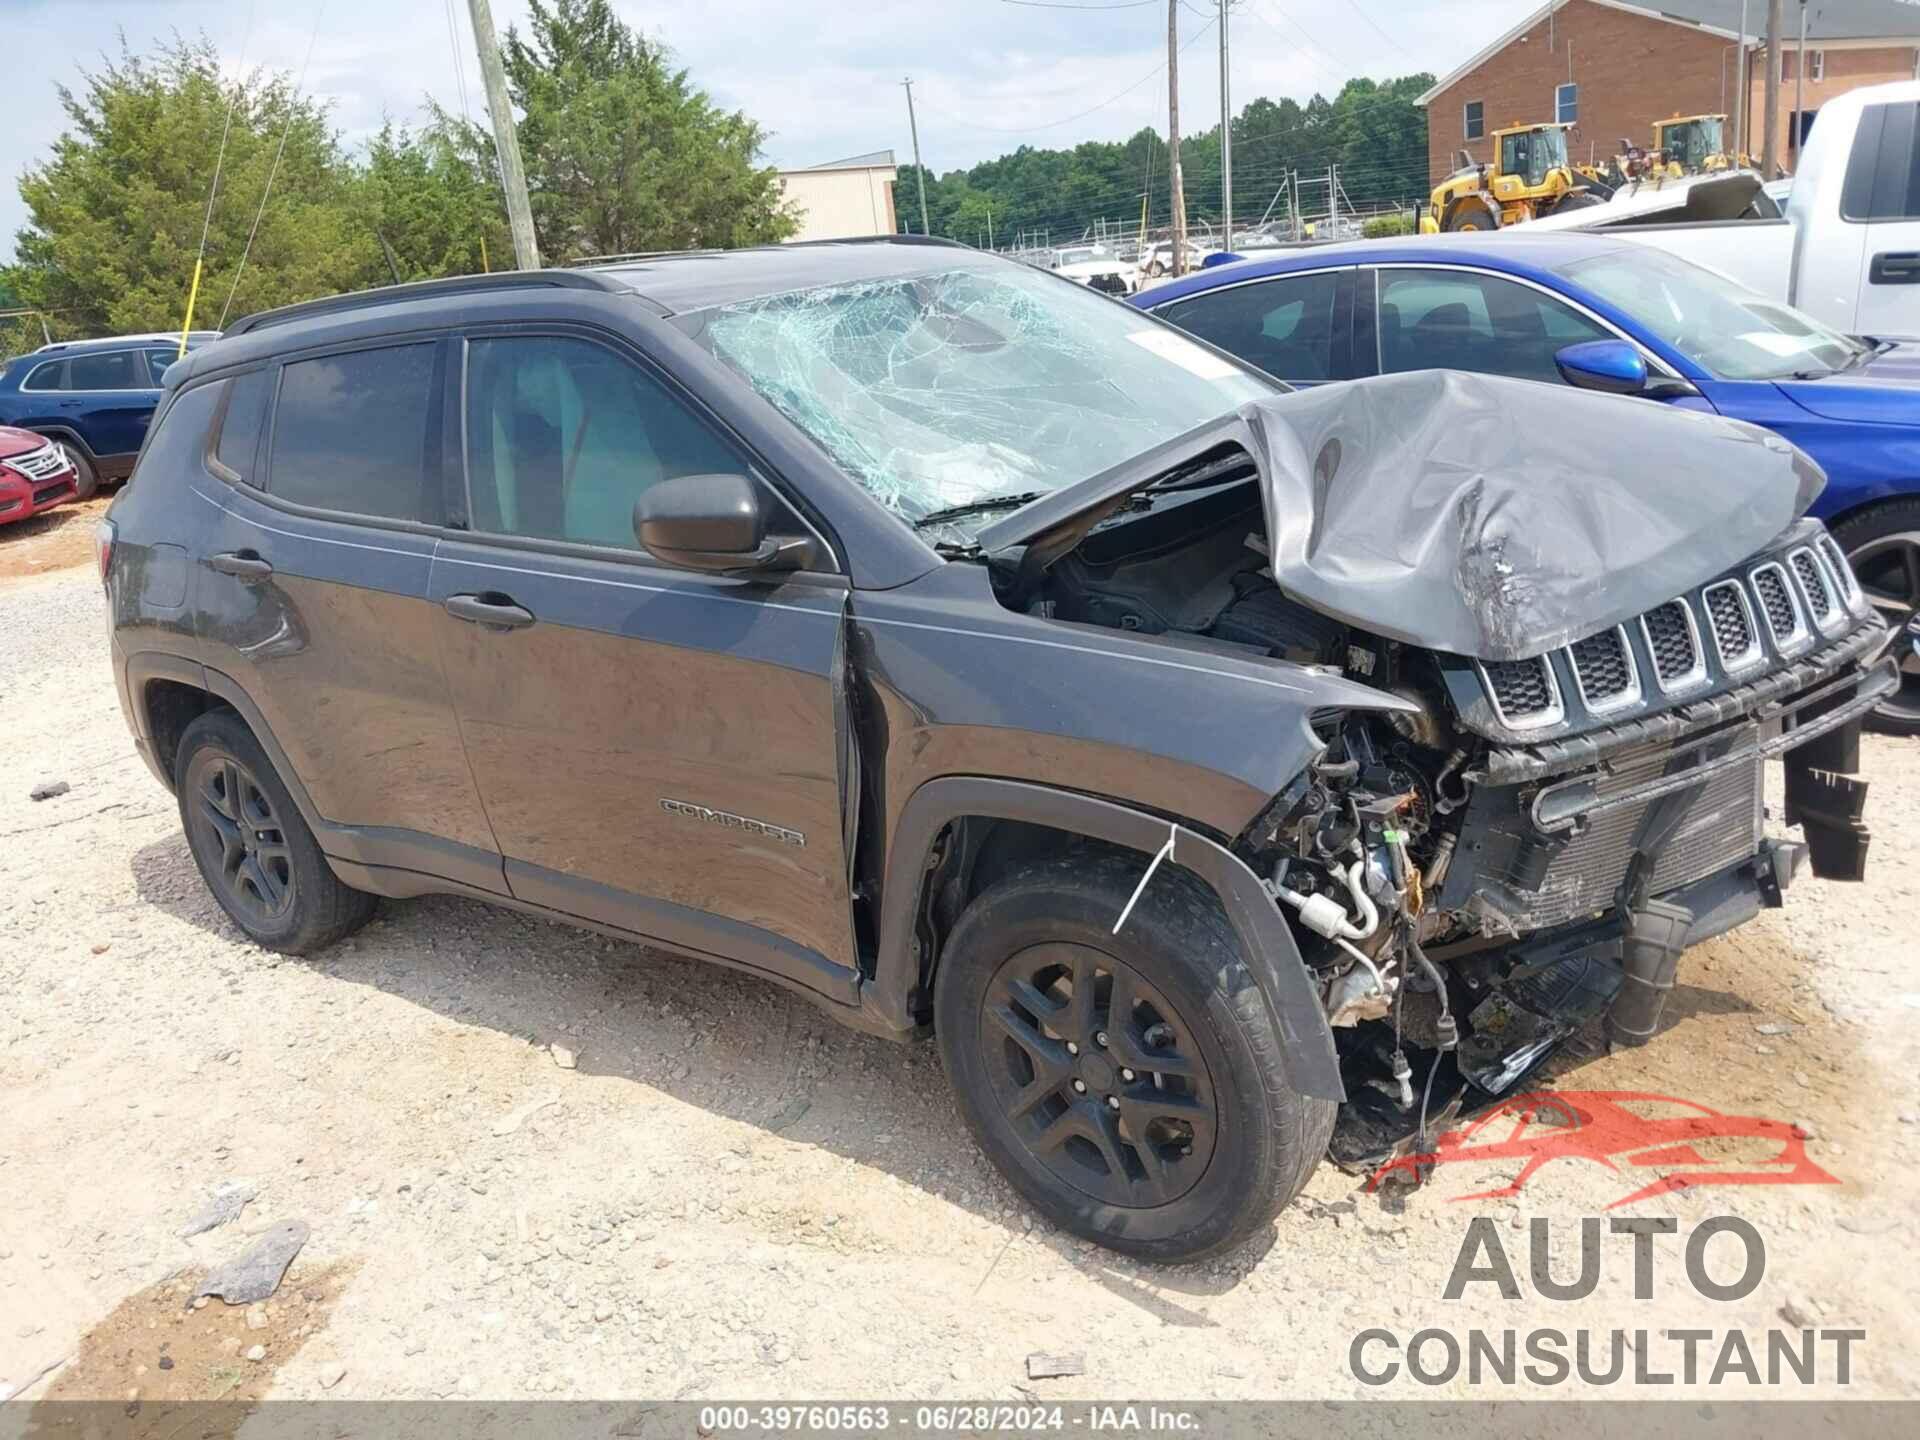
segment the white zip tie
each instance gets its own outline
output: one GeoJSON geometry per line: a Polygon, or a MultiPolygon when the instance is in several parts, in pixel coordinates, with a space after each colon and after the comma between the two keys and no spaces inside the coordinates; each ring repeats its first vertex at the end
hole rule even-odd
{"type": "Polygon", "coordinates": [[[1177,825],[1170,825],[1169,837],[1166,843],[1154,856],[1146,871],[1117,920],[1111,933],[1117,934],[1131,913],[1162,861],[1172,857],[1177,836],[1177,825]]]}

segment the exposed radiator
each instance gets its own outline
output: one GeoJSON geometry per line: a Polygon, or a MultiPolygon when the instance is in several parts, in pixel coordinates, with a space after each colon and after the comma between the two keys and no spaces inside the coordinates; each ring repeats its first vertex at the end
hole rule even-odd
{"type": "MultiPolygon", "coordinates": [[[[1638,845],[1650,802],[1628,804],[1595,816],[1582,831],[1561,843],[1539,837],[1527,812],[1537,789],[1529,785],[1477,789],[1464,825],[1462,844],[1439,904],[1445,909],[1469,908],[1474,893],[1524,931],[1552,927],[1610,908],[1638,845]]],[[[1676,828],[1653,860],[1649,895],[1663,894],[1751,858],[1762,837],[1762,761],[1756,760],[1720,771],[1686,802],[1676,828]]],[[[1659,779],[1667,770],[1671,752],[1664,745],[1620,758],[1595,786],[1601,798],[1616,796],[1659,779]]]]}

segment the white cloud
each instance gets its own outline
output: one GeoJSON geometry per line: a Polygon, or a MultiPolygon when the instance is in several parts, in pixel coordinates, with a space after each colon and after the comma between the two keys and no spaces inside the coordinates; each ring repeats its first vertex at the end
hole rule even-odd
{"type": "MultiPolygon", "coordinates": [[[[967,0],[615,0],[622,17],[664,43],[719,104],[746,111],[770,132],[768,155],[775,163],[800,165],[887,146],[911,156],[901,77],[914,77],[924,159],[937,172],[962,167],[1014,148],[1122,138],[1149,124],[1165,132],[1165,16],[1164,4],[1085,11],[967,0]]],[[[172,33],[205,34],[237,62],[251,2],[255,11],[244,60],[294,72],[310,43],[317,0],[0,0],[0,29],[17,61],[9,76],[8,119],[0,150],[0,254],[25,218],[13,180],[44,157],[66,124],[55,93],[126,38],[137,51],[172,33]]],[[[1237,0],[1232,27],[1233,99],[1332,92],[1349,76],[1446,71],[1535,6],[1530,0],[1237,0]]],[[[376,129],[384,115],[418,121],[426,94],[457,109],[454,55],[443,0],[327,0],[307,82],[351,142],[376,129]]],[[[1218,55],[1210,0],[1185,0],[1180,13],[1183,128],[1203,130],[1218,121],[1218,55]]],[[[494,0],[498,27],[525,23],[525,0],[494,0]]],[[[481,104],[477,64],[469,50],[462,57],[475,113],[481,104]]],[[[462,46],[470,45],[466,0],[453,0],[462,46]]],[[[1113,0],[1058,0],[1093,5],[1113,0]]]]}

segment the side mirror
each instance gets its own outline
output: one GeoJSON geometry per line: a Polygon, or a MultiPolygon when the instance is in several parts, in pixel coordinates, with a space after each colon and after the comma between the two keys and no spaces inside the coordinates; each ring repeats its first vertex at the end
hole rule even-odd
{"type": "Polygon", "coordinates": [[[634,506],[633,519],[635,537],[645,550],[664,563],[690,569],[721,572],[756,569],[774,559],[783,550],[779,541],[768,539],[761,490],[749,477],[737,474],[700,474],[661,480],[645,490],[634,506]]]}
{"type": "Polygon", "coordinates": [[[1563,378],[1572,386],[1611,394],[1637,395],[1646,392],[1649,374],[1645,360],[1635,347],[1622,340],[1601,340],[1573,344],[1560,349],[1555,356],[1557,366],[1563,378]]]}

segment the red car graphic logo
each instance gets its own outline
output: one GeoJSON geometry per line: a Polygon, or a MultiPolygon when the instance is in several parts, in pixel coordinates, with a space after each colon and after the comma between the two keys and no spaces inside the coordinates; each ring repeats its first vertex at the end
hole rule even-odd
{"type": "Polygon", "coordinates": [[[1565,1158],[1592,1161],[1614,1171],[1659,1169],[1666,1172],[1605,1207],[1611,1210],[1675,1190],[1716,1185],[1821,1185],[1841,1182],[1806,1156],[1804,1131],[1789,1123],[1759,1117],[1728,1115],[1691,1101],[1653,1093],[1548,1091],[1511,1097],[1469,1123],[1441,1134],[1432,1153],[1403,1155],[1379,1167],[1367,1181],[1371,1192],[1389,1175],[1402,1171],[1418,1181],[1427,1168],[1446,1164],[1524,1162],[1511,1183],[1456,1199],[1480,1200],[1512,1197],[1549,1161],[1565,1158]]]}

